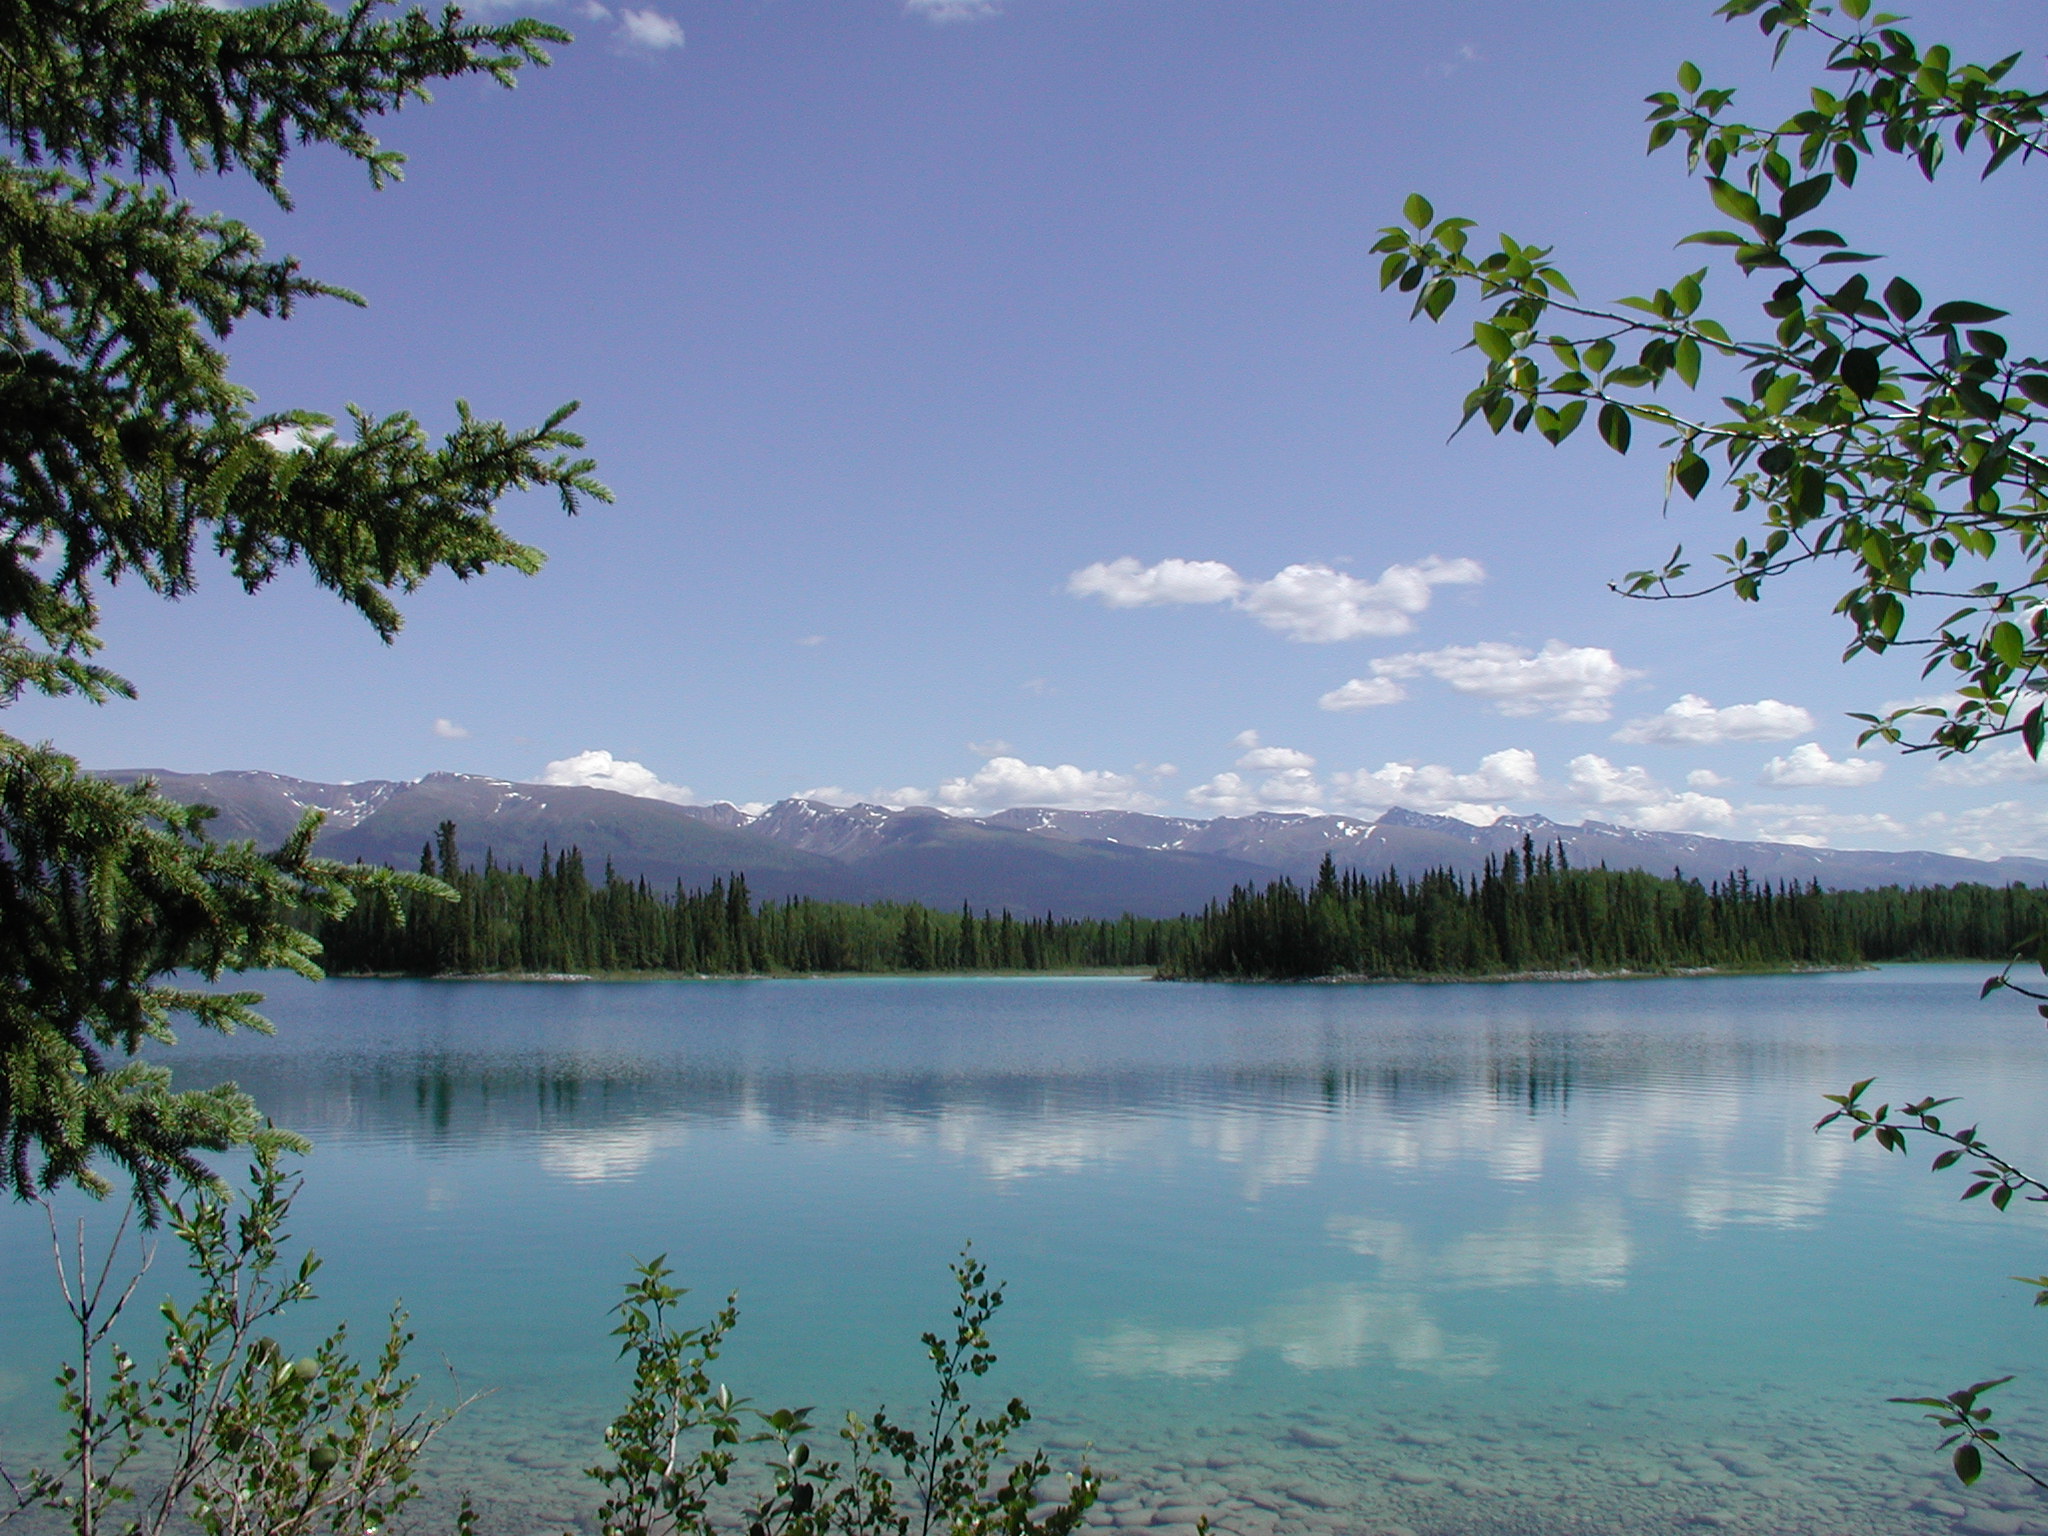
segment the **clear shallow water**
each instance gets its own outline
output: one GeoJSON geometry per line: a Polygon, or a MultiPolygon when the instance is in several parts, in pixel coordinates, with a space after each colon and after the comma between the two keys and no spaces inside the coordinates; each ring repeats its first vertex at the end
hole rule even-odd
{"type": "MultiPolygon", "coordinates": [[[[567,1529],[593,1502],[577,1484],[621,1385],[604,1319],[629,1256],[666,1252],[705,1310],[737,1288],[744,1316],[723,1374],[757,1401],[908,1408],[923,1395],[915,1340],[950,1304],[945,1265],[966,1238],[1010,1286],[991,1391],[1032,1401],[1043,1441],[1112,1475],[1103,1522],[1158,1531],[1198,1507],[1233,1536],[1323,1536],[1323,1532],[1892,1531],[2048,1532],[2048,1505],[1995,1478],[1966,1496],[1941,1482],[1932,1438],[1884,1398],[2020,1371],[2000,1414],[2032,1446],[2048,1400],[2041,1318],[2004,1276],[2042,1271],[2036,1216],[1955,1206],[1957,1184],[1811,1128],[1823,1093],[1875,1074],[1894,1097],[1955,1092],[2022,1164],[2048,1165],[2048,1045],[2030,1009],[1974,999],[1982,967],[1926,967],[1839,976],[1447,987],[1190,987],[1121,981],[975,980],[539,985],[274,981],[275,1040],[193,1041],[178,1065],[196,1082],[233,1076],[316,1143],[297,1229],[325,1258],[322,1311],[368,1325],[396,1298],[411,1310],[423,1367],[446,1357],[465,1390],[494,1389],[442,1442],[438,1488],[477,1492],[502,1530],[567,1529]]],[[[0,1431],[13,1446],[37,1439],[59,1343],[40,1214],[0,1209],[0,1431]]]]}

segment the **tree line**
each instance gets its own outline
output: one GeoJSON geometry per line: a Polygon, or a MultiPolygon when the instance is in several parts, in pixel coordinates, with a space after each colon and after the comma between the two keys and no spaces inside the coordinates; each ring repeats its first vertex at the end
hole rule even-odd
{"type": "Polygon", "coordinates": [[[1276,979],[1339,975],[1494,975],[1539,970],[1640,971],[1824,966],[1886,960],[2005,959],[2048,929],[2048,891],[2018,885],[1824,892],[1818,883],[1757,883],[1741,870],[1718,882],[1605,868],[1573,869],[1561,843],[1540,852],[1526,836],[1521,849],[1488,861],[1476,877],[1439,869],[1415,879],[1338,872],[1327,856],[1315,882],[1305,889],[1284,878],[1259,889],[1240,887],[1206,909],[1164,973],[1190,979],[1276,979]]]}
{"type": "Polygon", "coordinates": [[[378,890],[318,929],[328,968],[336,973],[442,975],[567,972],[631,972],[724,975],[1129,969],[1182,979],[1281,979],[1327,976],[1499,975],[1524,971],[1734,969],[1946,958],[2003,960],[2048,929],[2048,891],[2019,885],[1824,892],[1817,883],[1769,885],[1737,872],[1720,882],[1571,865],[1561,844],[1539,851],[1530,839],[1471,877],[1440,869],[1415,878],[1337,871],[1330,858],[1307,888],[1287,879],[1237,889],[1196,916],[1112,920],[935,909],[913,902],[842,903],[800,897],[757,901],[740,872],[701,888],[660,889],[607,868],[593,880],[580,849],[544,850],[538,871],[464,863],[452,821],[421,851],[420,871],[454,888],[454,903],[411,888],[378,890]]]}
{"type": "Polygon", "coordinates": [[[844,903],[801,898],[756,901],[742,872],[699,889],[654,889],[646,879],[624,879],[608,863],[601,878],[592,880],[580,849],[543,850],[538,873],[500,866],[489,852],[481,868],[465,866],[453,822],[444,822],[420,856],[420,872],[443,880],[460,898],[452,903],[418,891],[378,891],[318,929],[329,971],[340,974],[471,974],[573,972],[641,972],[721,975],[967,971],[1022,972],[1162,968],[1191,927],[1190,920],[1123,917],[1112,920],[935,910],[913,902],[844,903]]]}

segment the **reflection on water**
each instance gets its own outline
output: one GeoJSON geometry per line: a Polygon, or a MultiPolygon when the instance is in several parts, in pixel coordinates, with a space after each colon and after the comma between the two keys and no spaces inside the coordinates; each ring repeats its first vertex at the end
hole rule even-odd
{"type": "MultiPolygon", "coordinates": [[[[1968,1531],[2048,1532],[2048,1512],[2010,1488],[1952,1497],[1921,1434],[1882,1398],[2039,1365],[2038,1328],[2004,1274],[2039,1270],[2026,1221],[1956,1209],[1941,1182],[1811,1129],[1821,1093],[1876,1073],[1899,1090],[1957,1091],[2020,1161],[2048,1162],[2048,1129],[2036,1121],[2048,1055],[2018,1011],[1973,1004],[1975,972],[1561,986],[1236,988],[1035,981],[530,986],[376,983],[277,988],[280,1039],[194,1042],[177,1068],[190,1082],[235,1077],[278,1119],[317,1140],[301,1229],[325,1254],[330,1308],[363,1317],[403,1294],[425,1347],[495,1394],[459,1426],[439,1487],[470,1486],[516,1530],[576,1519],[577,1475],[619,1382],[603,1342],[603,1314],[626,1254],[665,1251],[705,1294],[740,1288],[748,1320],[725,1363],[756,1397],[860,1406],[917,1395],[914,1336],[942,1310],[944,1259],[968,1236],[1012,1284],[999,1389],[1025,1392],[1052,1444],[1095,1447],[1118,1481],[1099,1523],[1162,1530],[1201,1508],[1230,1536],[1348,1536],[1367,1531],[1919,1530],[1960,1518],[1968,1531]]],[[[30,1222],[11,1211],[1,1269],[0,1428],[31,1438],[54,1344],[30,1222]]],[[[2025,1442],[2048,1379],[2008,1408],[2025,1442]]]]}

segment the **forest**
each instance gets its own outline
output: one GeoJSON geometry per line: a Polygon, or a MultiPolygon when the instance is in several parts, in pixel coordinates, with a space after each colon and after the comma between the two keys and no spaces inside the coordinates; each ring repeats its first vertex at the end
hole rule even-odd
{"type": "Polygon", "coordinates": [[[1108,920],[930,908],[911,902],[756,901],[739,872],[701,889],[658,890],[608,869],[593,881],[577,848],[543,854],[538,872],[464,863],[452,822],[421,853],[420,870],[454,888],[456,902],[417,892],[377,893],[319,929],[328,968],[338,974],[472,975],[574,973],[720,975],[1138,970],[1173,979],[1283,980],[1322,977],[1486,976],[1538,971],[1640,972],[1762,969],[1935,959],[2006,960],[2048,930],[2048,890],[1974,885],[1844,892],[1753,882],[1739,870],[1719,882],[1570,865],[1561,846],[1539,850],[1529,840],[1471,878],[1440,869],[1415,878],[1338,871],[1327,857],[1316,881],[1241,888],[1196,916],[1108,920]]]}

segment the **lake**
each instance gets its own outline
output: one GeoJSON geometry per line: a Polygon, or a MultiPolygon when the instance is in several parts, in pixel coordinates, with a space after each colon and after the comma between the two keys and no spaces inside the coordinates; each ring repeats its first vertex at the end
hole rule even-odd
{"type": "MultiPolygon", "coordinates": [[[[1934,1432],[1885,1398],[2019,1372],[1999,1409],[2021,1450],[2042,1448],[2045,1319],[2006,1276],[2043,1271],[2036,1210],[1957,1205],[1961,1179],[1812,1128],[1824,1093],[1873,1075],[1893,1100],[1940,1091],[2024,1166],[2048,1167],[2048,1044],[2030,1006],[1974,996],[1985,967],[1925,966],[1836,975],[1463,986],[1189,986],[1088,978],[537,984],[266,980],[278,1038],[191,1039],[173,1057],[189,1082],[236,1078],[281,1122],[314,1138],[296,1232],[326,1257],[316,1320],[349,1315],[366,1341],[394,1299],[410,1309],[432,1391],[490,1389],[437,1446],[436,1497],[470,1488],[498,1531],[568,1530],[595,1505],[578,1481],[623,1383],[605,1317],[632,1256],[666,1253],[702,1314],[737,1289],[743,1318],[720,1374],[758,1402],[909,1409],[923,1398],[918,1332],[947,1322],[950,1261],[966,1240],[1008,1286],[989,1398],[1026,1397],[1057,1463],[1085,1453],[1111,1478],[1100,1523],[1161,1530],[1201,1507],[1231,1536],[1682,1531],[2048,1532],[2048,1504],[1996,1473],[1968,1493],[1944,1478],[1934,1432]]],[[[10,1463],[43,1435],[60,1340],[41,1214],[0,1208],[0,1422],[10,1463]]]]}

